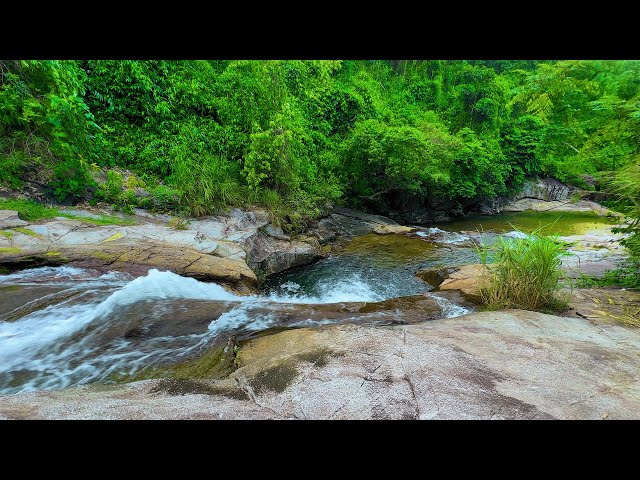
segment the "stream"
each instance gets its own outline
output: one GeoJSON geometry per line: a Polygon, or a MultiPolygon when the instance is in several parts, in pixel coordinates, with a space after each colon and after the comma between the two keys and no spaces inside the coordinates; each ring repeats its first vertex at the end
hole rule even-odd
{"type": "Polygon", "coordinates": [[[483,230],[484,241],[491,241],[499,235],[515,235],[514,226],[526,232],[556,222],[552,229],[562,234],[578,233],[607,224],[607,219],[587,214],[552,214],[520,213],[473,218],[429,228],[422,227],[412,235],[363,235],[329,257],[307,266],[290,270],[270,277],[259,295],[238,296],[213,283],[205,283],[169,272],[152,269],[146,276],[137,278],[116,271],[105,274],[67,266],[36,268],[0,276],[0,394],[64,388],[71,385],[131,379],[142,370],[198,358],[233,335],[241,341],[273,328],[291,328],[339,323],[391,324],[407,322],[401,307],[367,310],[362,305],[418,295],[429,297],[440,308],[440,317],[456,317],[470,310],[440,295],[430,293],[431,287],[414,276],[417,269],[475,263],[477,258],[473,242],[483,230]]]}

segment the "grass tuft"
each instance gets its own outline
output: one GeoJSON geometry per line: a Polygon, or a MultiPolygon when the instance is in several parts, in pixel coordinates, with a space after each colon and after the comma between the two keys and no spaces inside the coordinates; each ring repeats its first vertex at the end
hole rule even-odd
{"type": "Polygon", "coordinates": [[[568,298],[563,297],[558,291],[561,287],[560,280],[562,276],[561,258],[567,254],[563,245],[557,241],[557,236],[547,236],[540,234],[540,228],[523,238],[514,238],[500,237],[496,243],[490,246],[480,244],[479,249],[481,262],[486,266],[480,280],[480,293],[483,305],[488,309],[515,308],[553,313],[566,310],[568,306],[568,298]]]}

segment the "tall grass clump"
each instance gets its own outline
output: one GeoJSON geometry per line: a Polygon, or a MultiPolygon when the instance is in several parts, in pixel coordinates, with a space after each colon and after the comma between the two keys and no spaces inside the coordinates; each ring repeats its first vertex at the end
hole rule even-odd
{"type": "Polygon", "coordinates": [[[564,298],[558,292],[562,275],[561,266],[561,258],[566,254],[564,246],[557,239],[557,235],[551,236],[541,235],[539,229],[530,234],[517,238],[501,237],[492,245],[481,244],[479,248],[481,262],[485,265],[479,284],[482,302],[487,309],[514,308],[546,312],[557,312],[568,309],[568,299],[564,298]]]}

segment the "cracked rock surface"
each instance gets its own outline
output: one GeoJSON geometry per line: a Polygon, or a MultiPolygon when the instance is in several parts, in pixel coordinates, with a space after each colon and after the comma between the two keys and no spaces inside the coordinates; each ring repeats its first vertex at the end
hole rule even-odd
{"type": "Polygon", "coordinates": [[[577,318],[568,318],[518,310],[484,312],[418,324],[381,327],[349,325],[289,330],[251,340],[242,346],[236,358],[239,368],[223,380],[159,379],[119,385],[75,387],[57,391],[26,393],[0,397],[0,418],[90,418],[299,419],[597,419],[640,419],[640,332],[634,329],[577,318]]]}

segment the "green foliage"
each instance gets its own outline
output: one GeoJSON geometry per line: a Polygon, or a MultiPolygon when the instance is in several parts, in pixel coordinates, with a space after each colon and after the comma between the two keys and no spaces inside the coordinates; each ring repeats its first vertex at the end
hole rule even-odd
{"type": "Polygon", "coordinates": [[[630,220],[625,227],[614,230],[631,234],[620,243],[626,247],[630,255],[629,266],[612,273],[622,285],[633,288],[640,288],[640,156],[633,159],[633,163],[615,172],[606,172],[602,174],[602,181],[606,191],[614,196],[617,208],[629,215],[630,220]]]}
{"type": "Polygon", "coordinates": [[[564,246],[557,241],[557,237],[542,236],[538,230],[523,238],[514,238],[500,237],[496,243],[490,246],[480,245],[481,260],[485,268],[480,283],[480,292],[483,304],[489,309],[508,308],[517,308],[536,311],[553,312],[566,310],[568,304],[557,293],[560,287],[561,269],[561,256],[566,255],[564,246]]]}
{"type": "Polygon", "coordinates": [[[45,183],[60,202],[105,201],[129,213],[135,205],[202,216],[234,205],[263,204],[283,223],[302,225],[334,201],[374,208],[404,194],[425,198],[441,197],[467,204],[481,198],[505,194],[520,187],[526,178],[547,174],[585,187],[584,176],[628,166],[640,148],[640,61],[443,61],[439,60],[347,61],[310,60],[192,61],[137,60],[33,61],[0,61],[0,185],[19,190],[28,182],[45,183]],[[125,170],[144,180],[145,195],[121,175],[125,170]],[[108,177],[105,185],[96,185],[91,172],[106,167],[108,177]]]}
{"type": "Polygon", "coordinates": [[[17,211],[20,218],[27,221],[35,221],[58,217],[65,217],[86,223],[104,225],[114,224],[117,225],[134,225],[135,221],[114,216],[104,215],[98,218],[89,218],[61,212],[56,208],[48,207],[32,200],[18,199],[0,199],[0,210],[12,210],[17,211]]]}

